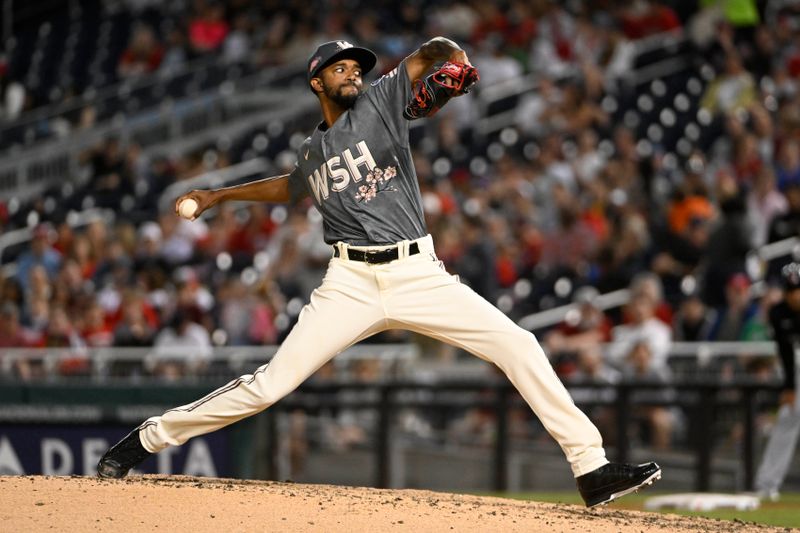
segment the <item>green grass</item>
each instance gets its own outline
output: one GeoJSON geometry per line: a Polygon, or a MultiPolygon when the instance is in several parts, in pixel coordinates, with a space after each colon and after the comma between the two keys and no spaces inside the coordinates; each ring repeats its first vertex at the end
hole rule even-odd
{"type": "MultiPolygon", "coordinates": [[[[800,528],[800,493],[782,493],[779,502],[773,502],[763,501],[758,509],[753,511],[740,511],[729,509],[718,510],[707,512],[695,512],[670,509],[661,512],[691,516],[700,516],[715,519],[732,520],[736,519],[744,521],[775,526],[800,528]]],[[[575,504],[584,505],[577,492],[552,492],[548,493],[530,492],[523,493],[494,493],[493,496],[545,502],[575,504]]],[[[637,510],[644,510],[644,501],[653,496],[670,494],[668,492],[652,491],[644,491],[643,493],[631,494],[608,506],[607,508],[637,510]]]]}

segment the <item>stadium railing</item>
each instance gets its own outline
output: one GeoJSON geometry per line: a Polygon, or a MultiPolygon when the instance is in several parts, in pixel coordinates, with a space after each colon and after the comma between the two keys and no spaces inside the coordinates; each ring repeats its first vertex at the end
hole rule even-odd
{"type": "MultiPolygon", "coordinates": [[[[370,410],[376,414],[373,443],[375,486],[390,487],[393,479],[391,449],[396,436],[395,416],[403,409],[417,409],[429,414],[462,412],[473,408],[491,413],[495,436],[491,449],[492,488],[501,491],[509,488],[510,420],[512,409],[527,409],[522,399],[507,380],[491,370],[491,365],[481,364],[482,373],[458,372],[459,362],[426,365],[419,347],[403,343],[380,345],[361,344],[350,348],[332,360],[334,364],[346,370],[353,361],[366,360],[380,361],[383,371],[379,378],[359,382],[347,374],[310,380],[267,411],[270,448],[266,476],[277,476],[275,443],[281,429],[276,425],[275,414],[300,411],[312,415],[321,408],[370,410]],[[345,391],[361,391],[357,394],[338,394],[345,391]]],[[[167,353],[152,349],[117,348],[88,350],[74,349],[44,350],[0,349],[0,421],[19,423],[48,420],[47,404],[60,408],[57,419],[64,423],[71,421],[70,409],[76,410],[73,423],[120,423],[113,410],[141,405],[144,397],[136,391],[167,387],[175,388],[174,397],[219,385],[224,379],[250,372],[268,360],[277,349],[273,346],[215,348],[204,372],[170,379],[146,375],[161,358],[191,358],[197,350],[172,348],[167,353]],[[46,372],[34,381],[23,381],[13,372],[19,360],[37,361],[46,372]],[[62,363],[85,356],[90,362],[86,374],[59,376],[62,363]],[[114,377],[113,368],[119,363],[134,363],[143,371],[114,377]],[[97,409],[82,409],[97,404],[97,409]]],[[[699,491],[712,490],[715,446],[721,442],[722,420],[735,419],[742,429],[739,490],[752,489],[757,451],[757,416],[765,409],[774,405],[780,385],[777,381],[759,381],[755,378],[741,377],[731,380],[694,378],[664,383],[627,379],[615,384],[565,380],[565,384],[581,408],[603,407],[614,413],[614,445],[608,448],[612,460],[628,461],[633,451],[629,433],[637,407],[656,406],[681,409],[692,422],[685,459],[693,458],[694,488],[699,491]]],[[[751,343],[675,343],[670,357],[712,357],[748,354],[774,358],[775,348],[771,342],[751,343]]],[[[164,403],[170,392],[166,388],[149,404],[164,403]]]]}

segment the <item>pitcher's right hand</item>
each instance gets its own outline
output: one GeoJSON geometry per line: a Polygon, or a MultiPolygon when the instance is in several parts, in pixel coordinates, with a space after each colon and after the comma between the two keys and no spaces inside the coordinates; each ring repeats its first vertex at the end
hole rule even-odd
{"type": "Polygon", "coordinates": [[[220,196],[216,190],[193,190],[188,193],[183,195],[176,200],[175,205],[175,213],[180,217],[179,206],[182,201],[190,198],[197,202],[197,208],[191,220],[194,220],[200,216],[203,212],[220,202],[220,196]]]}

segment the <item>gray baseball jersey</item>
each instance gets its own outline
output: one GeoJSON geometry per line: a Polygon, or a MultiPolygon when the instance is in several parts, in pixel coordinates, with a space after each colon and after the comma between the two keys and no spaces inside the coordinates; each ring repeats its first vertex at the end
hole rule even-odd
{"type": "Polygon", "coordinates": [[[341,241],[354,245],[377,245],[421,238],[427,234],[418,182],[408,142],[409,123],[401,114],[411,96],[411,84],[403,61],[397,68],[372,83],[357,100],[354,107],[342,114],[329,129],[323,121],[305,141],[298,152],[296,166],[289,178],[293,201],[310,194],[323,219],[325,242],[330,243],[341,241]]]}

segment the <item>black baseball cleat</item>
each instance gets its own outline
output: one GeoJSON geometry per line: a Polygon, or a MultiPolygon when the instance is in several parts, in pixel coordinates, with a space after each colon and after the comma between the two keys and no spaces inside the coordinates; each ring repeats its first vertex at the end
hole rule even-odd
{"type": "Polygon", "coordinates": [[[595,470],[576,478],[578,489],[588,508],[608,503],[620,497],[635,491],[645,485],[650,485],[656,480],[661,479],[661,468],[654,462],[637,465],[614,463],[609,463],[595,470]]]}
{"type": "Polygon", "coordinates": [[[102,478],[121,478],[128,474],[130,469],[138,465],[152,454],[143,447],[139,438],[139,430],[135,429],[106,452],[99,461],[97,468],[98,476],[102,478]]]}

